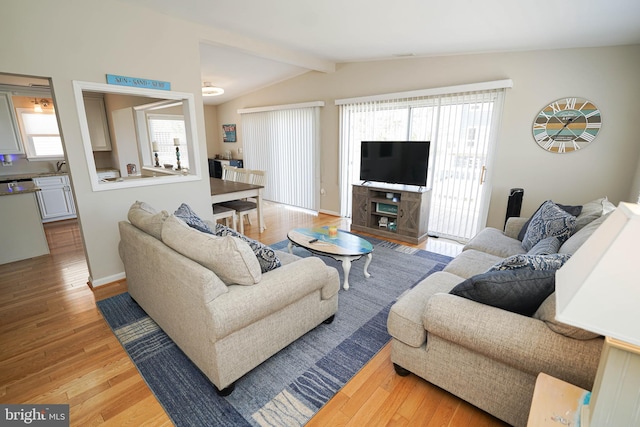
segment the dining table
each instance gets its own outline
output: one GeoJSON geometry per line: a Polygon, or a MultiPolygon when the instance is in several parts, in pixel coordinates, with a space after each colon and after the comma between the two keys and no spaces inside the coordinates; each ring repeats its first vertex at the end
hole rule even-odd
{"type": "Polygon", "coordinates": [[[220,203],[248,198],[255,198],[257,202],[257,208],[259,231],[263,232],[266,227],[264,223],[262,207],[262,192],[265,186],[221,179],[219,178],[210,178],[211,198],[212,204],[220,203]]]}

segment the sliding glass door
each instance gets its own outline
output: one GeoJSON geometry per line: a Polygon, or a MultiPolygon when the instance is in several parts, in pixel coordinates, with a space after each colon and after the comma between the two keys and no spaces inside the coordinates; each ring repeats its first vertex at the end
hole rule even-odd
{"type": "Polygon", "coordinates": [[[351,212],[351,185],[359,181],[360,142],[364,140],[385,140],[389,141],[424,140],[431,141],[427,186],[432,188],[432,196],[429,223],[430,234],[462,241],[470,239],[486,222],[490,192],[487,173],[501,112],[504,89],[431,96],[339,104],[341,111],[341,214],[349,217],[351,212]]]}

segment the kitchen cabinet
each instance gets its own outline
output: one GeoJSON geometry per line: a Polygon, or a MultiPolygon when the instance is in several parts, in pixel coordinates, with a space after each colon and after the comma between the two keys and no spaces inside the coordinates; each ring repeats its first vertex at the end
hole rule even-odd
{"type": "Polygon", "coordinates": [[[33,182],[42,190],[36,193],[41,214],[42,222],[48,222],[66,219],[77,218],[76,211],[68,175],[57,175],[53,176],[33,178],[33,182]]]}
{"type": "Polygon", "coordinates": [[[225,164],[228,166],[238,167],[239,168],[243,168],[243,160],[239,159],[232,160],[214,159],[208,159],[209,167],[209,173],[210,177],[217,178],[222,178],[222,165],[225,164]]]}
{"type": "Polygon", "coordinates": [[[104,100],[101,96],[84,95],[84,103],[92,149],[94,151],[111,151],[111,143],[104,100]]]}
{"type": "Polygon", "coordinates": [[[13,104],[11,100],[11,94],[6,92],[0,92],[0,154],[22,154],[24,151],[21,143],[15,118],[13,104]]]}

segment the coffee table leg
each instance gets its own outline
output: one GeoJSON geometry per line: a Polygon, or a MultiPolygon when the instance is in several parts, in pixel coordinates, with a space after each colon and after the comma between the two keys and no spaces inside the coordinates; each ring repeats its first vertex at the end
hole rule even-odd
{"type": "Polygon", "coordinates": [[[344,281],[343,288],[346,290],[350,289],[349,288],[349,281],[348,283],[349,274],[351,267],[351,259],[348,257],[341,257],[342,265],[344,273],[344,281]]]}
{"type": "Polygon", "coordinates": [[[367,256],[364,267],[364,274],[365,278],[369,278],[370,277],[370,273],[368,271],[368,266],[370,265],[372,258],[372,253],[368,253],[367,256]]]}
{"type": "Polygon", "coordinates": [[[294,254],[292,252],[292,246],[293,246],[291,241],[289,241],[288,246],[288,250],[290,254],[294,254]]]}

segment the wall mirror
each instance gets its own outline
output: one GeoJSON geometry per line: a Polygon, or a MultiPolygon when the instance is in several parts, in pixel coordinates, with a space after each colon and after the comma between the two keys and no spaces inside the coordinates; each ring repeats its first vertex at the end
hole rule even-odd
{"type": "Polygon", "coordinates": [[[97,83],[74,81],[73,85],[85,152],[93,190],[98,191],[196,180],[200,180],[200,169],[193,94],[97,83]]]}

